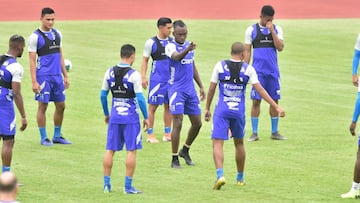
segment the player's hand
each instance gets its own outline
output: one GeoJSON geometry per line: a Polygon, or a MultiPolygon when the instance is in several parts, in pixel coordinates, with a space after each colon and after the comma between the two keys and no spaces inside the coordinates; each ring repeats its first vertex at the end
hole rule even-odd
{"type": "Polygon", "coordinates": [[[188,51],[192,51],[192,50],[196,49],[196,44],[194,42],[190,42],[190,45],[187,47],[188,51]]]}
{"type": "Polygon", "coordinates": [[[357,135],[355,134],[356,124],[355,122],[351,122],[349,129],[352,136],[353,136],[357,135]]]}
{"type": "Polygon", "coordinates": [[[143,127],[145,133],[148,129],[149,124],[148,119],[144,119],[143,122],[143,127]]]}
{"type": "Polygon", "coordinates": [[[357,87],[358,85],[358,76],[357,75],[353,75],[352,77],[353,85],[357,87]]]}
{"type": "Polygon", "coordinates": [[[32,89],[35,94],[39,94],[41,90],[40,87],[39,83],[36,81],[32,83],[32,89]]]}
{"type": "Polygon", "coordinates": [[[142,85],[143,89],[147,89],[148,85],[148,81],[145,76],[144,78],[143,76],[142,81],[142,85]]]}
{"type": "Polygon", "coordinates": [[[272,21],[267,21],[266,26],[269,30],[271,32],[275,31],[274,30],[274,27],[272,21]]]}
{"type": "Polygon", "coordinates": [[[282,108],[278,106],[277,109],[276,109],[279,114],[280,117],[285,117],[285,112],[282,108]]]}
{"type": "Polygon", "coordinates": [[[24,131],[25,130],[27,126],[27,122],[26,118],[21,118],[21,124],[20,131],[24,131]]]}
{"type": "Polygon", "coordinates": [[[105,116],[104,122],[107,124],[109,123],[109,119],[110,117],[109,116],[105,116]]]}
{"type": "Polygon", "coordinates": [[[204,118],[205,116],[205,121],[207,121],[207,122],[211,120],[211,112],[209,110],[205,110],[205,114],[204,118]]]}
{"type": "Polygon", "coordinates": [[[65,77],[64,80],[64,85],[65,89],[68,89],[70,85],[70,83],[68,77],[65,77]]]}
{"type": "Polygon", "coordinates": [[[206,97],[206,92],[205,94],[204,88],[200,88],[200,100],[203,101],[206,97]]]}

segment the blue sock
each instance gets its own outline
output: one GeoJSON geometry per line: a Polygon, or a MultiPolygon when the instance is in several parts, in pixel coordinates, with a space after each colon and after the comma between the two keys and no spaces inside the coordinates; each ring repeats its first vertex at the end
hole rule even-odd
{"type": "Polygon", "coordinates": [[[148,128],[147,132],[148,136],[149,134],[153,134],[153,128],[148,128]]]}
{"type": "Polygon", "coordinates": [[[259,118],[257,117],[251,117],[252,128],[252,132],[254,133],[258,133],[258,124],[259,118]]]}
{"type": "Polygon", "coordinates": [[[61,126],[54,126],[54,138],[59,138],[61,135],[61,126]]]}
{"type": "Polygon", "coordinates": [[[10,170],[10,166],[2,166],[2,172],[9,172],[10,170]]]}
{"type": "Polygon", "coordinates": [[[244,173],[242,172],[238,172],[237,175],[237,181],[244,181],[243,177],[244,173]]]}
{"type": "Polygon", "coordinates": [[[279,117],[271,117],[271,123],[272,129],[272,133],[278,132],[278,125],[279,117]]]}
{"type": "Polygon", "coordinates": [[[104,176],[104,185],[111,185],[110,182],[110,176],[104,176]]]}
{"type": "Polygon", "coordinates": [[[217,170],[216,168],[217,179],[218,179],[224,175],[224,173],[223,168],[218,168],[217,170]]]}
{"type": "Polygon", "coordinates": [[[125,177],[125,188],[128,189],[132,187],[132,177],[126,176],[125,177]]]}
{"type": "Polygon", "coordinates": [[[44,127],[39,127],[40,137],[41,135],[41,140],[44,140],[46,137],[47,139],[46,128],[44,127]]]}
{"type": "Polygon", "coordinates": [[[164,133],[169,134],[167,133],[171,133],[171,127],[165,127],[164,129],[164,133]]]}

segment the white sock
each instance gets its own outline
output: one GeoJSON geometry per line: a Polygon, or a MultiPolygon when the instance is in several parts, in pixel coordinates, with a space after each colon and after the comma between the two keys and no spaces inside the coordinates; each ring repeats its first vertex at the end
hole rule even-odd
{"type": "Polygon", "coordinates": [[[359,190],[359,183],[353,182],[352,185],[352,189],[355,190],[359,190]]]}

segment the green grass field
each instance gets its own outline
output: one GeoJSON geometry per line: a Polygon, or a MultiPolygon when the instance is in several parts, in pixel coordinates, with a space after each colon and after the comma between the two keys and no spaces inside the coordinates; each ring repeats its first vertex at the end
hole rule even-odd
{"type": "MultiPolygon", "coordinates": [[[[19,61],[24,66],[25,72],[22,88],[28,120],[28,127],[25,132],[18,132],[13,156],[12,169],[18,176],[20,182],[26,185],[19,190],[18,200],[22,202],[307,202],[351,202],[339,198],[340,194],[348,191],[351,185],[353,169],[357,148],[357,139],[348,132],[357,92],[351,81],[351,67],[354,43],[360,27],[360,19],[275,20],[284,29],[285,49],[278,55],[282,77],[282,95],[281,106],[286,110],[287,116],[280,121],[280,132],[290,139],[286,141],[270,141],[270,122],[267,103],[263,103],[259,129],[260,142],[246,143],[247,157],[245,172],[246,187],[238,188],[235,184],[236,171],[235,167],[233,143],[229,141],[225,143],[225,158],[224,169],[227,182],[221,191],[213,191],[212,186],[215,179],[215,171],[212,158],[212,144],[210,138],[211,123],[204,122],[200,133],[191,150],[191,154],[196,166],[189,167],[181,160],[184,169],[176,170],[170,168],[171,152],[170,143],[151,144],[143,142],[143,150],[138,152],[137,167],[134,179],[134,185],[143,191],[143,195],[123,195],[124,169],[125,152],[116,153],[113,169],[112,180],[113,192],[109,194],[102,194],[103,180],[102,165],[107,127],[104,122],[99,96],[101,84],[105,70],[119,61],[119,49],[123,43],[133,43],[138,50],[134,67],[140,71],[142,52],[145,41],[156,33],[155,20],[135,21],[57,21],[55,27],[63,32],[63,54],[73,62],[73,68],[69,74],[71,86],[67,92],[67,103],[63,128],[63,135],[75,143],[70,146],[62,146],[44,147],[39,144],[39,135],[35,117],[37,106],[32,94],[27,50],[19,61]]],[[[258,20],[234,21],[224,21],[186,20],[189,31],[188,39],[197,43],[196,62],[203,82],[207,91],[212,70],[217,61],[228,58],[230,54],[230,45],[235,41],[243,41],[245,28],[258,20]]],[[[9,36],[16,33],[28,37],[41,22],[1,22],[0,43],[0,53],[6,53],[9,36]]],[[[155,133],[161,139],[163,128],[161,107],[157,114],[155,133]]],[[[52,116],[54,108],[50,103],[47,115],[47,131],[50,136],[53,132],[52,116]]],[[[181,136],[183,144],[189,124],[186,117],[181,136]]],[[[248,118],[246,140],[251,132],[250,123],[248,118]]],[[[249,119],[250,102],[248,100],[247,113],[249,119]]]]}

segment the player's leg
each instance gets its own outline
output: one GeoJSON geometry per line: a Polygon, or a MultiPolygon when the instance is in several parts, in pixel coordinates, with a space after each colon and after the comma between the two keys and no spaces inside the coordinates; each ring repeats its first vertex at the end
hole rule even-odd
{"type": "Polygon", "coordinates": [[[53,143],[60,144],[72,144],[72,143],[64,138],[61,133],[61,129],[64,117],[65,105],[65,95],[64,93],[65,89],[62,78],[60,77],[54,77],[53,80],[52,84],[52,88],[50,96],[50,101],[54,101],[55,106],[55,110],[53,118],[54,122],[54,128],[53,143]]]}
{"type": "Polygon", "coordinates": [[[14,142],[14,137],[13,135],[11,136],[1,136],[3,140],[2,153],[1,152],[2,162],[2,172],[10,171],[11,164],[12,158],[12,154],[14,142]]]}
{"type": "MultiPolygon", "coordinates": [[[[359,183],[360,185],[360,145],[359,145],[357,153],[357,157],[354,168],[353,181],[352,186],[349,192],[341,195],[342,198],[360,198],[360,194],[359,189],[360,187],[359,183]]],[[[360,144],[360,139],[359,142],[358,140],[359,144],[360,144]]]]}
{"type": "Polygon", "coordinates": [[[237,170],[237,183],[239,186],[243,186],[245,184],[244,177],[244,170],[246,155],[244,146],[243,141],[243,139],[235,138],[234,139],[235,151],[235,155],[237,170]]]}
{"type": "Polygon", "coordinates": [[[41,141],[40,139],[40,141],[41,145],[48,146],[52,146],[52,143],[48,138],[46,130],[46,112],[48,105],[48,103],[44,103],[39,101],[38,103],[37,118],[37,122],[40,134],[41,141]]]}
{"type": "Polygon", "coordinates": [[[113,157],[115,153],[115,151],[111,150],[106,150],[103,160],[103,166],[104,184],[104,193],[111,192],[111,172],[113,164],[113,157]]]}
{"type": "Polygon", "coordinates": [[[155,113],[158,107],[158,105],[149,103],[148,108],[148,117],[149,127],[147,131],[147,137],[146,141],[152,143],[157,143],[159,142],[154,134],[153,130],[155,117],[155,113]]]}
{"type": "Polygon", "coordinates": [[[180,168],[180,165],[178,157],[178,151],[180,138],[180,134],[182,126],[183,118],[183,114],[173,114],[172,117],[173,122],[173,126],[171,134],[172,152],[172,160],[171,167],[174,168],[180,168]]]}
{"type": "Polygon", "coordinates": [[[172,116],[170,112],[169,105],[169,104],[164,103],[164,116],[163,114],[164,122],[164,132],[163,141],[171,141],[171,132],[172,116]]]}

